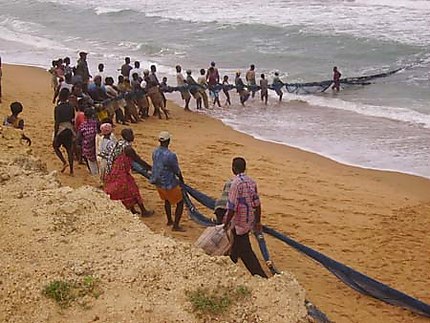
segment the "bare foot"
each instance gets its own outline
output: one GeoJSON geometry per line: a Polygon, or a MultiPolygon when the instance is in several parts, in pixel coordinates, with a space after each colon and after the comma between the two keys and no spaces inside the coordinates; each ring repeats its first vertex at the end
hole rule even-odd
{"type": "Polygon", "coordinates": [[[186,231],[183,227],[179,226],[173,226],[172,229],[172,231],[180,232],[184,232],[186,231]]]}
{"type": "Polygon", "coordinates": [[[66,163],[65,163],[60,171],[61,173],[65,173],[64,172],[67,168],[69,165],[66,163]]]}
{"type": "Polygon", "coordinates": [[[153,215],[154,213],[154,211],[152,210],[145,210],[147,211],[143,212],[142,217],[149,217],[153,215]]]}

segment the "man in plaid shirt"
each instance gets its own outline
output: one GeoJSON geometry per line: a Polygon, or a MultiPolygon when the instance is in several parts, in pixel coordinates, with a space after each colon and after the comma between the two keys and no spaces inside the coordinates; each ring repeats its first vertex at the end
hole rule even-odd
{"type": "Polygon", "coordinates": [[[237,263],[238,259],[240,258],[252,275],[258,275],[262,277],[267,277],[260,264],[255,254],[252,249],[249,238],[249,234],[253,229],[258,232],[262,231],[262,226],[260,221],[261,217],[261,209],[259,197],[257,191],[257,186],[254,180],[253,180],[244,173],[246,169],[246,160],[240,157],[235,157],[232,163],[232,170],[235,176],[233,179],[228,195],[227,210],[227,214],[225,218],[225,226],[227,227],[231,223],[234,236],[234,241],[230,256],[233,262],[237,263]]]}

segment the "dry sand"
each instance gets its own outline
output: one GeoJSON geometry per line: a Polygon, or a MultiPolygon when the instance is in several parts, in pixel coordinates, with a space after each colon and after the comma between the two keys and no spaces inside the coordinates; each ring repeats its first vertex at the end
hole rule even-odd
{"type": "MultiPolygon", "coordinates": [[[[172,148],[178,155],[185,179],[189,184],[210,195],[217,197],[225,180],[231,176],[230,165],[232,157],[242,155],[248,160],[248,174],[257,180],[263,205],[264,223],[321,252],[366,274],[420,299],[430,304],[430,259],[427,254],[430,249],[430,218],[430,180],[398,173],[368,170],[343,165],[317,155],[281,145],[260,141],[235,131],[218,121],[197,113],[186,113],[171,103],[172,121],[151,119],[133,127],[136,134],[135,149],[149,162],[152,150],[157,145],[156,136],[160,130],[169,130],[173,135],[172,148]]],[[[306,291],[307,297],[336,322],[426,322],[426,319],[359,294],[343,284],[319,265],[276,240],[266,238],[274,261],[278,268],[292,272],[306,291]]],[[[55,157],[51,147],[53,106],[49,86],[49,74],[40,69],[16,66],[4,66],[4,102],[1,106],[0,115],[8,114],[8,103],[18,99],[26,106],[23,115],[26,121],[26,132],[33,140],[32,151],[46,162],[49,170],[60,169],[60,163],[55,157]]],[[[165,232],[165,220],[162,205],[153,188],[143,178],[137,178],[148,207],[155,209],[155,217],[144,221],[155,232],[165,232]]],[[[61,183],[77,188],[85,184],[97,184],[81,166],[73,178],[66,175],[59,175],[61,183]]],[[[183,220],[187,233],[165,233],[178,239],[193,242],[204,229],[187,219],[183,220]]]]}
{"type": "Polygon", "coordinates": [[[291,274],[283,274],[269,280],[249,276],[243,269],[231,263],[228,257],[211,258],[192,245],[153,232],[137,217],[133,216],[118,203],[110,200],[103,191],[91,186],[82,186],[76,189],[61,186],[55,172],[48,173],[43,162],[28,155],[20,155],[13,146],[19,146],[19,140],[3,130],[0,141],[0,188],[2,211],[0,232],[2,236],[0,274],[0,322],[181,322],[187,323],[196,322],[307,322],[304,302],[305,292],[291,274]],[[230,290],[247,288],[251,295],[234,304],[230,312],[218,320],[198,319],[194,314],[185,293],[203,287],[213,291],[223,287],[230,290]],[[70,307],[62,309],[55,303],[41,294],[42,288],[55,280],[96,282],[95,293],[89,293],[72,302],[70,307]]]}

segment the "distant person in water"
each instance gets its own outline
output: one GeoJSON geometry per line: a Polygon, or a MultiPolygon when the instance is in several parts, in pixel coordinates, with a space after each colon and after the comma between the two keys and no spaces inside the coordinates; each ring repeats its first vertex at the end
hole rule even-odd
{"type": "Polygon", "coordinates": [[[105,64],[102,63],[98,64],[98,69],[97,76],[100,76],[103,84],[104,84],[105,78],[104,65],[105,64]]]}
{"type": "Polygon", "coordinates": [[[265,77],[265,74],[261,74],[260,84],[260,88],[261,100],[263,102],[267,105],[268,101],[268,81],[265,77]]]}
{"type": "Polygon", "coordinates": [[[246,74],[245,77],[246,80],[250,90],[251,90],[252,96],[253,99],[255,97],[256,87],[256,80],[255,65],[253,64],[251,64],[249,69],[246,74]]]}
{"type": "Polygon", "coordinates": [[[154,107],[154,114],[152,115],[157,115],[161,120],[161,110],[165,114],[166,120],[169,119],[169,112],[165,106],[164,99],[159,87],[160,84],[156,75],[156,70],[155,65],[151,65],[151,75],[146,69],[144,72],[144,80],[146,83],[145,90],[150,99],[154,107]]]}
{"type": "Polygon", "coordinates": [[[245,106],[245,102],[248,100],[250,95],[249,93],[250,92],[245,89],[245,85],[241,77],[241,72],[239,71],[236,72],[235,84],[238,94],[239,92],[240,100],[242,106],[245,106]]]}
{"type": "Polygon", "coordinates": [[[333,84],[332,89],[338,92],[340,89],[340,79],[342,74],[339,72],[337,66],[333,67],[333,84]]]}
{"type": "Polygon", "coordinates": [[[216,64],[213,60],[210,64],[210,66],[207,71],[206,78],[209,79],[209,75],[212,74],[214,79],[217,84],[220,82],[220,78],[218,69],[216,68],[216,64]]]}
{"type": "Polygon", "coordinates": [[[223,88],[223,92],[226,98],[226,101],[224,105],[227,106],[231,105],[231,101],[229,92],[230,88],[230,84],[228,80],[228,75],[224,75],[222,84],[223,88]]]}
{"type": "Polygon", "coordinates": [[[201,110],[202,108],[202,98],[200,92],[201,87],[200,86],[192,76],[192,72],[189,68],[186,72],[187,76],[186,79],[187,83],[189,86],[189,90],[190,92],[193,96],[196,101],[196,106],[198,110],[201,110]]]}
{"type": "Polygon", "coordinates": [[[185,105],[184,110],[187,111],[191,111],[189,108],[189,103],[191,99],[191,96],[187,88],[185,88],[187,84],[186,80],[181,72],[182,70],[181,66],[177,64],[176,69],[177,74],[176,76],[177,82],[177,86],[182,88],[180,91],[182,99],[185,101],[185,105]]]}
{"type": "Polygon", "coordinates": [[[222,107],[221,106],[219,99],[219,93],[220,89],[218,88],[219,80],[219,73],[217,69],[215,68],[215,64],[213,61],[207,72],[206,79],[207,77],[207,82],[209,89],[209,94],[213,99],[213,106],[218,105],[218,107],[222,107]]]}
{"type": "Polygon", "coordinates": [[[121,75],[123,75],[125,78],[130,79],[130,72],[133,68],[130,65],[130,57],[125,57],[125,63],[122,65],[120,69],[121,75]]]}
{"type": "Polygon", "coordinates": [[[168,106],[167,105],[167,100],[164,94],[165,92],[169,92],[169,87],[167,83],[167,77],[163,77],[159,87],[163,97],[164,107],[168,106]]]}
{"type": "MultiPolygon", "coordinates": [[[[157,70],[156,65],[151,65],[150,68],[151,73],[150,76],[151,81],[156,83],[157,85],[157,87],[162,97],[163,105],[165,109],[166,107],[166,103],[167,101],[163,91],[161,91],[161,83],[160,83],[156,74],[157,70]]],[[[166,79],[166,84],[167,82],[167,77],[166,79]]],[[[167,112],[167,109],[166,110],[167,112]]]]}
{"type": "Polygon", "coordinates": [[[206,109],[210,107],[209,106],[208,96],[206,92],[206,90],[208,87],[208,86],[205,74],[206,74],[205,68],[200,70],[200,75],[197,80],[197,81],[200,86],[200,94],[202,98],[203,104],[206,109]]]}
{"type": "Polygon", "coordinates": [[[284,84],[280,79],[279,74],[280,73],[276,71],[274,74],[273,83],[272,82],[272,87],[275,91],[276,93],[279,97],[279,102],[283,101],[282,100],[283,94],[282,88],[284,85],[284,84]]]}
{"type": "Polygon", "coordinates": [[[86,90],[88,82],[91,77],[91,75],[89,71],[87,60],[87,53],[85,52],[80,52],[79,55],[80,58],[78,59],[77,64],[74,71],[75,75],[79,77],[76,79],[81,81],[83,85],[83,89],[85,89],[86,90]]]}

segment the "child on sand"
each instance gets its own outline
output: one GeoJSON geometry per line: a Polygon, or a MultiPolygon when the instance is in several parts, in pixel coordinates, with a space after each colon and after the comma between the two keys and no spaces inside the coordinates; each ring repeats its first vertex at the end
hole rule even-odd
{"type": "MultiPolygon", "coordinates": [[[[18,116],[23,111],[23,107],[21,103],[19,102],[13,102],[10,106],[11,111],[11,115],[5,118],[3,122],[3,125],[8,127],[12,127],[16,129],[24,130],[24,120],[18,116]]],[[[31,145],[31,140],[23,134],[21,136],[21,140],[22,140],[26,141],[28,145],[31,145]]]]}

